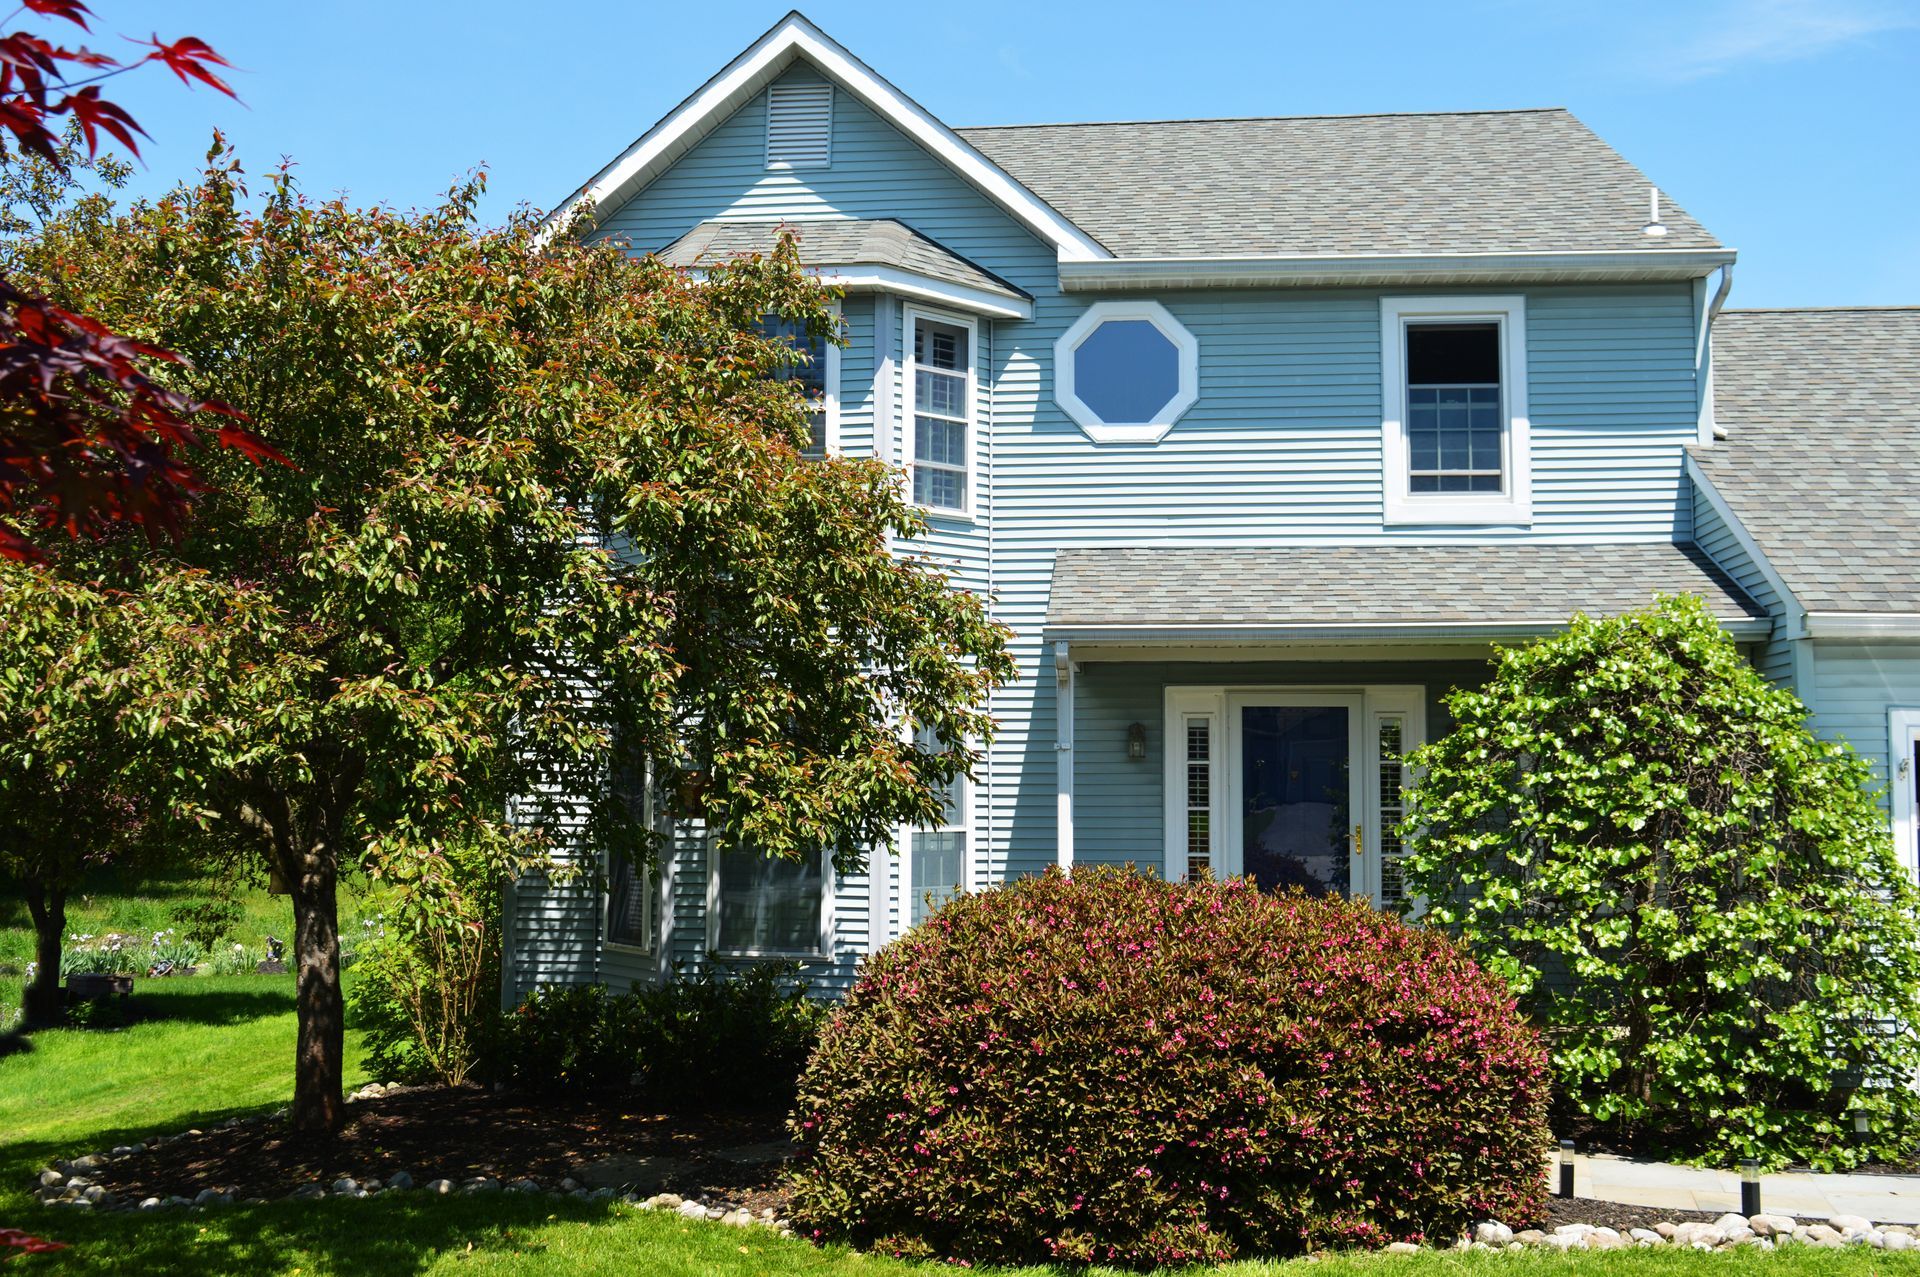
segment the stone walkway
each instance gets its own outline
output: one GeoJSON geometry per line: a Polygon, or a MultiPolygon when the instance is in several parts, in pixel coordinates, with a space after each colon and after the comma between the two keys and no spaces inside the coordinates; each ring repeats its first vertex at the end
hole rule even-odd
{"type": "MultiPolygon", "coordinates": [[[[1739,1172],[1639,1161],[1601,1154],[1576,1156],[1574,1189],[1578,1197],[1675,1210],[1736,1211],[1741,1207],[1739,1172]]],[[[1806,1221],[1823,1221],[1834,1215],[1857,1215],[1878,1223],[1920,1224],[1920,1175],[1826,1174],[1801,1172],[1762,1175],[1762,1210],[1791,1215],[1806,1221]]],[[[1557,1159],[1549,1173],[1549,1185],[1558,1187],[1557,1159]]]]}

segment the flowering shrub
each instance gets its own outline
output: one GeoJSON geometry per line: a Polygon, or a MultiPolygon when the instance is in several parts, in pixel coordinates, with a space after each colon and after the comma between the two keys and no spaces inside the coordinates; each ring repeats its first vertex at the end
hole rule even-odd
{"type": "Polygon", "coordinates": [[[1535,1021],[1552,1029],[1553,1061],[1569,1106],[1653,1149],[1722,1166],[1748,1156],[1774,1165],[1804,1159],[1822,1170],[1911,1155],[1920,1129],[1920,1096],[1909,1084],[1920,1065],[1920,897],[1895,852],[1867,763],[1846,746],[1819,741],[1808,728],[1805,706],[1757,672],[1698,598],[1684,597],[1604,621],[1577,616],[1562,634],[1500,654],[1488,685],[1448,697],[1455,730],[1413,755],[1422,778],[1408,807],[1408,887],[1431,901],[1430,919],[1457,932],[1490,969],[1508,980],[1535,1021]]]}
{"type": "Polygon", "coordinates": [[[1221,1261],[1238,1254],[1449,1236],[1480,1218],[1530,1223],[1542,1208],[1547,1069],[1536,1035],[1519,1021],[1511,996],[1452,941],[1347,900],[1264,894],[1247,882],[1171,884],[1127,870],[1088,868],[955,898],[930,920],[868,961],[846,1005],[833,1016],[804,1075],[790,1127],[805,1149],[794,1179],[796,1217],[818,1232],[905,1254],[1005,1263],[1045,1260],[1149,1266],[1221,1261]]]}

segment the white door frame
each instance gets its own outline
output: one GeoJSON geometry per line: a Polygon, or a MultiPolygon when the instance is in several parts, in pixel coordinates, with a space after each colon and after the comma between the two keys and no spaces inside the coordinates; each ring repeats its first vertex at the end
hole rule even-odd
{"type": "Polygon", "coordinates": [[[1889,735],[1888,780],[1894,847],[1900,862],[1910,874],[1920,873],[1920,863],[1915,862],[1920,854],[1920,813],[1915,810],[1915,785],[1913,769],[1920,766],[1920,708],[1891,708],[1889,712],[1889,735]]]}
{"type": "Polygon", "coordinates": [[[1168,686],[1163,697],[1165,875],[1173,880],[1186,878],[1189,818],[1189,768],[1186,727],[1205,723],[1208,745],[1205,775],[1211,865],[1216,876],[1227,877],[1242,871],[1244,778],[1240,774],[1242,709],[1260,705],[1343,706],[1349,710],[1349,749],[1350,812],[1361,829],[1361,867],[1354,880],[1355,894],[1380,902],[1383,836],[1380,734],[1390,720],[1399,723],[1403,754],[1426,740],[1426,688],[1421,685],[1317,686],[1307,685],[1168,686]]]}

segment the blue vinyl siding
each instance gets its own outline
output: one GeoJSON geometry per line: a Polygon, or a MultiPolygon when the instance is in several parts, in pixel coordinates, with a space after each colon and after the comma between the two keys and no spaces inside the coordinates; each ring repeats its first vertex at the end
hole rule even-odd
{"type": "MultiPolygon", "coordinates": [[[[986,885],[1055,863],[1055,678],[1043,631],[1054,552],[1068,546],[1191,543],[1273,546],[1333,542],[1542,539],[1587,542],[1690,539],[1694,513],[1682,470],[1683,449],[1697,438],[1693,291],[1688,284],[1527,288],[1534,519],[1531,528],[1386,529],[1382,524],[1380,296],[1420,290],[1202,290],[1154,294],[1200,341],[1199,401],[1157,446],[1094,445],[1052,401],[1052,345],[1093,299],[1060,294],[1054,251],[851,96],[836,93],[831,167],[779,172],[764,169],[765,95],[741,107],[623,207],[606,211],[602,225],[641,253],[665,246],[704,219],[791,220],[894,217],[1034,295],[1033,320],[981,322],[975,360],[980,374],[979,507],[971,520],[936,519],[921,549],[948,565],[957,584],[990,595],[996,617],[1011,628],[1021,676],[992,702],[1001,731],[974,792],[974,882],[986,885]]],[[[901,384],[877,384],[876,369],[900,347],[901,301],[854,295],[844,305],[851,346],[842,354],[840,435],[846,452],[900,461],[901,384]]],[[[1089,857],[1159,855],[1158,769],[1144,788],[1099,768],[1114,727],[1097,701],[1081,705],[1084,749],[1077,843],[1089,857]]],[[[845,884],[835,903],[847,969],[872,911],[865,882],[845,884]]],[[[695,954],[705,935],[703,887],[676,890],[675,956],[695,954]]],[[[1106,695],[1105,672],[1082,683],[1082,696],[1106,695]]],[[[883,914],[897,912],[897,884],[890,876],[883,914]]],[[[1124,694],[1110,712],[1136,719],[1124,694]]],[[[1157,690],[1144,720],[1158,721],[1157,690]]]]}
{"type": "Polygon", "coordinates": [[[1783,600],[1750,554],[1741,546],[1732,529],[1700,490],[1690,488],[1695,543],[1757,604],[1774,620],[1774,635],[1765,642],[1757,645],[1748,653],[1755,667],[1777,685],[1790,686],[1794,680],[1792,641],[1783,638],[1787,601],[1783,600]]]}
{"type": "Polygon", "coordinates": [[[1885,786],[1889,777],[1889,710],[1893,708],[1920,708],[1920,643],[1813,640],[1812,649],[1813,688],[1801,695],[1815,705],[1814,726],[1821,737],[1844,740],[1873,765],[1876,782],[1885,786]]]}

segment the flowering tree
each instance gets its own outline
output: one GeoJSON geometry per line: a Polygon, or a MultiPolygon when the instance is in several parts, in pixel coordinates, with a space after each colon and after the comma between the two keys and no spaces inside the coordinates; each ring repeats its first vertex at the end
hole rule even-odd
{"type": "Polygon", "coordinates": [[[20,882],[36,932],[35,971],[25,990],[25,1023],[28,1028],[57,1024],[63,1017],[60,988],[66,900],[89,870],[153,853],[156,843],[146,837],[148,808],[137,791],[138,747],[120,728],[117,709],[123,704],[133,635],[111,597],[95,586],[0,559],[0,876],[20,882]]]}
{"type": "Polygon", "coordinates": [[[1451,693],[1452,732],[1410,757],[1421,778],[1409,806],[1407,875],[1434,922],[1460,932],[1485,964],[1508,979],[1529,1011],[1548,1027],[1566,1100],[1594,1119],[1630,1128],[1685,1155],[1842,1165],[1874,1154],[1897,1158],[1911,1149],[1920,1102],[1908,1083],[1920,1064],[1920,897],[1896,857],[1864,763],[1848,748],[1814,738],[1799,700],[1761,677],[1699,600],[1687,596],[1606,621],[1577,616],[1562,634],[1501,653],[1484,689],[1451,693]],[[1857,1138],[1856,1115],[1871,1129],[1857,1138]]]}
{"type": "Polygon", "coordinates": [[[180,778],[175,800],[247,840],[292,894],[299,1025],[294,1123],[319,1130],[340,1121],[341,1012],[335,891],[345,865],[403,879],[456,855],[516,872],[541,863],[565,829],[596,847],[644,857],[651,847],[613,778],[651,766],[711,822],[773,856],[830,853],[848,865],[900,823],[934,819],[937,787],[973,765],[989,689],[1012,675],[1003,632],[932,564],[888,553],[922,528],[892,472],[876,462],[802,459],[806,412],[795,391],[769,375],[798,356],[758,332],[767,313],[831,336],[829,296],[800,271],[795,250],[715,269],[702,282],[610,246],[541,241],[530,217],[490,232],[474,225],[477,179],[420,214],[308,202],[282,172],[260,208],[249,208],[234,165],[214,163],[200,185],[131,212],[108,238],[46,233],[50,291],[191,362],[162,371],[178,394],[227,401],[270,434],[294,465],[258,467],[215,453],[189,536],[139,562],[133,607],[145,638],[130,724],[180,778]],[[922,750],[899,730],[902,719],[930,728],[941,747],[922,750]]]}
{"type": "MultiPolygon", "coordinates": [[[[201,440],[195,419],[211,418],[214,440],[261,458],[275,456],[226,404],[184,396],[153,376],[154,367],[179,359],[163,348],[126,338],[84,313],[58,305],[0,274],[0,515],[26,515],[39,525],[92,535],[117,522],[143,526],[153,532],[176,529],[188,502],[204,486],[180,454],[201,440]]],[[[84,47],[70,48],[36,32],[23,29],[0,33],[0,157],[15,151],[62,169],[71,157],[53,129],[63,117],[76,127],[90,157],[98,151],[103,134],[137,156],[141,129],[125,110],[102,95],[102,81],[148,63],[163,65],[188,85],[197,82],[233,96],[214,69],[225,61],[198,37],[140,42],[145,51],[130,63],[84,47]]],[[[24,0],[22,10],[87,30],[88,8],[79,0],[24,0]]],[[[0,557],[18,558],[39,553],[14,523],[0,518],[0,557]]]]}

